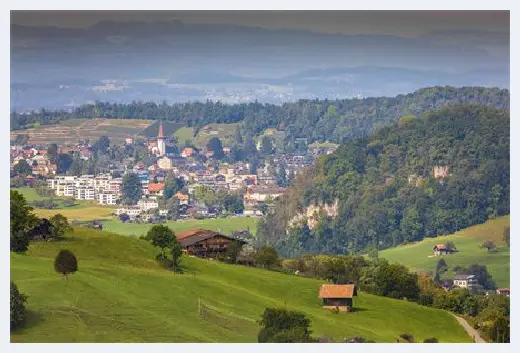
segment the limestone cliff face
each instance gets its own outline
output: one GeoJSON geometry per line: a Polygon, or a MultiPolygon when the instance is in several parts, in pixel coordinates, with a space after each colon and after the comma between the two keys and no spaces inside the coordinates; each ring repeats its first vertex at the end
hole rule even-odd
{"type": "Polygon", "coordinates": [[[299,213],[292,218],[288,223],[288,227],[296,226],[306,220],[308,225],[311,230],[317,225],[319,219],[319,215],[322,213],[326,214],[329,217],[336,217],[338,214],[338,200],[336,199],[334,203],[330,205],[328,204],[309,205],[303,212],[299,213]]]}

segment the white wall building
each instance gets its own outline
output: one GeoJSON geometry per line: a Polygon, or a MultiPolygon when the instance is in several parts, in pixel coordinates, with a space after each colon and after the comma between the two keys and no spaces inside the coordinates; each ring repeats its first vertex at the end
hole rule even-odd
{"type": "Polygon", "coordinates": [[[117,194],[110,192],[106,192],[102,193],[98,193],[96,196],[96,200],[97,200],[99,204],[106,205],[115,205],[117,204],[118,196],[117,194]]]}

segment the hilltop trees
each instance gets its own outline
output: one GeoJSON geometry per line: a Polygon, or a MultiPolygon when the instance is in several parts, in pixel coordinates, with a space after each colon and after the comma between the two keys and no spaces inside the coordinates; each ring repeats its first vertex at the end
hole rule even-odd
{"type": "Polygon", "coordinates": [[[65,249],[60,251],[55,258],[54,265],[55,271],[65,276],[65,277],[68,282],[68,274],[75,273],[78,269],[78,264],[77,260],[75,256],[71,251],[65,249]]]}
{"type": "Polygon", "coordinates": [[[123,176],[122,187],[122,194],[123,202],[130,205],[132,204],[136,204],[139,200],[141,198],[142,194],[141,182],[137,174],[133,173],[128,173],[123,176]]]}
{"type": "Polygon", "coordinates": [[[11,329],[18,328],[22,326],[26,319],[26,311],[25,304],[27,300],[27,296],[19,292],[19,291],[15,283],[12,280],[10,283],[10,325],[11,329]]]}
{"type": "Polygon", "coordinates": [[[331,154],[318,159],[315,164],[296,178],[288,193],[279,198],[273,211],[265,216],[265,226],[258,227],[257,236],[260,242],[270,242],[280,254],[293,256],[305,253],[317,253],[327,251],[333,253],[364,253],[377,242],[379,250],[407,242],[419,241],[427,237],[449,234],[472,225],[484,223],[491,214],[499,216],[509,214],[509,115],[508,111],[476,106],[452,106],[445,109],[424,114],[412,122],[381,128],[373,136],[350,139],[331,154]],[[318,221],[332,230],[327,241],[306,241],[317,239],[317,223],[311,230],[311,237],[305,232],[287,232],[289,221],[309,207],[333,206],[337,203],[334,217],[318,221]]]}

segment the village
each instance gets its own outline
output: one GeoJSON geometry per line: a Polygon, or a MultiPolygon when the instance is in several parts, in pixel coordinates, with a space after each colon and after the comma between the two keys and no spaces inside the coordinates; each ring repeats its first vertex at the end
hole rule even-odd
{"type": "MultiPolygon", "coordinates": [[[[167,177],[177,178],[182,181],[184,187],[174,193],[173,197],[169,195],[178,205],[178,218],[214,218],[225,214],[227,210],[196,197],[199,188],[222,194],[229,193],[240,196],[242,206],[234,208],[231,213],[236,216],[261,217],[273,204],[274,200],[285,192],[287,185],[280,186],[277,177],[281,171],[286,179],[299,173],[306,167],[312,164],[316,157],[333,152],[333,148],[308,150],[304,153],[285,154],[279,153],[253,170],[251,163],[241,161],[233,163],[214,159],[212,151],[202,150],[192,147],[171,150],[172,143],[165,136],[161,122],[157,137],[147,140],[147,146],[150,157],[148,164],[128,156],[122,161],[111,161],[108,170],[94,174],[71,175],[59,173],[57,165],[51,162],[46,145],[11,145],[10,153],[11,161],[11,176],[23,177],[23,186],[32,186],[37,181],[46,181],[46,187],[58,197],[66,197],[95,202],[101,205],[116,207],[113,215],[120,217],[122,221],[153,221],[159,218],[168,218],[169,211],[164,198],[167,177]],[[140,181],[141,197],[137,202],[130,204],[123,202],[123,177],[129,173],[137,175],[140,181]],[[30,173],[19,172],[17,165],[23,161],[32,168],[30,173]]],[[[79,143],[72,145],[58,146],[57,154],[70,154],[83,161],[87,162],[92,159],[92,144],[79,143]]],[[[136,142],[130,137],[125,140],[125,147],[130,146],[136,142]]],[[[230,147],[223,147],[223,153],[228,156],[231,151],[230,147]]]]}

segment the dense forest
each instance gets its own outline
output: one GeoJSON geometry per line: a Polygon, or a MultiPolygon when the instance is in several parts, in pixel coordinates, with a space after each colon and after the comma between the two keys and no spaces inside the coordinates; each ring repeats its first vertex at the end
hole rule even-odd
{"type": "Polygon", "coordinates": [[[300,100],[294,103],[287,103],[280,105],[253,103],[231,105],[213,101],[181,103],[170,105],[164,103],[158,104],[151,102],[135,102],[130,104],[102,103],[83,105],[70,112],[42,110],[28,114],[10,113],[11,129],[15,130],[42,125],[54,124],[67,119],[84,118],[143,119],[159,119],[197,128],[210,123],[239,123],[244,136],[255,136],[260,134],[267,128],[275,128],[285,131],[288,140],[300,137],[307,137],[310,142],[319,141],[344,142],[350,138],[371,134],[378,128],[395,122],[404,115],[411,114],[419,115],[424,112],[454,104],[476,104],[505,109],[509,109],[509,90],[495,88],[469,87],[458,88],[447,86],[424,88],[410,94],[389,98],[383,97],[377,98],[331,100],[300,100]]]}
{"type": "Polygon", "coordinates": [[[320,158],[312,168],[296,179],[290,191],[279,200],[276,209],[259,222],[257,234],[259,242],[272,244],[283,256],[296,256],[303,253],[320,253],[351,254],[389,247],[453,232],[509,212],[510,192],[509,111],[474,105],[458,105],[423,114],[419,117],[412,115],[405,116],[392,126],[379,129],[374,135],[350,140],[331,155],[320,158]],[[315,223],[309,222],[307,217],[295,220],[294,216],[312,205],[333,205],[337,201],[336,214],[321,211],[314,217],[315,223]]]}

